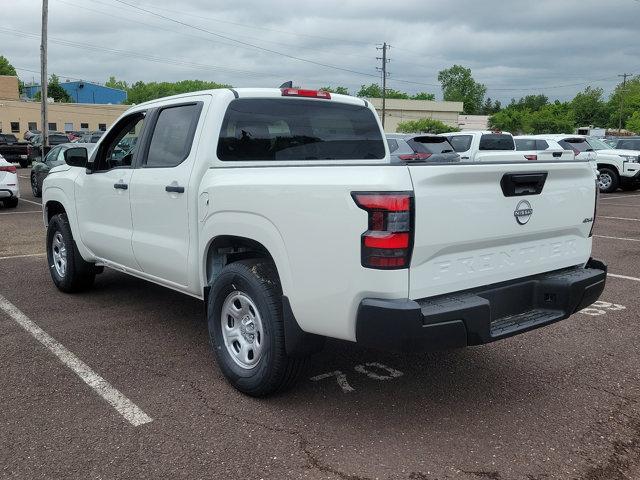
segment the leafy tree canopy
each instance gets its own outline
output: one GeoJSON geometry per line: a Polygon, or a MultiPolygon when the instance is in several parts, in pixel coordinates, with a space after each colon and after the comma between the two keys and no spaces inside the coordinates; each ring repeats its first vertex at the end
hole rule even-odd
{"type": "Polygon", "coordinates": [[[437,134],[449,132],[459,131],[459,129],[450,126],[438,120],[427,118],[411,121],[400,122],[397,128],[397,131],[403,133],[430,133],[437,134]]]}
{"type": "Polygon", "coordinates": [[[0,55],[0,75],[18,76],[17,75],[15,68],[14,68],[6,57],[0,55]]]}
{"type": "MultiPolygon", "coordinates": [[[[68,93],[60,84],[58,75],[52,74],[49,79],[47,87],[47,97],[52,98],[55,102],[70,103],[74,103],[74,100],[68,93]]],[[[41,91],[39,91],[34,95],[34,99],[39,101],[41,98],[41,91]]]]}
{"type": "Polygon", "coordinates": [[[167,96],[202,90],[222,88],[230,88],[231,85],[199,80],[184,80],[175,82],[151,82],[147,83],[140,81],[134,83],[127,88],[128,97],[126,102],[132,105],[167,96]]]}
{"type": "Polygon", "coordinates": [[[440,71],[438,75],[438,80],[441,84],[443,93],[443,97],[445,101],[450,101],[463,102],[464,114],[481,114],[484,97],[486,92],[486,86],[475,81],[472,76],[471,69],[458,65],[454,65],[447,69],[440,71]]]}
{"type": "Polygon", "coordinates": [[[325,86],[327,87],[321,87],[320,90],[332,93],[347,95],[349,95],[348,87],[340,86],[333,87],[329,86],[325,86]]]}

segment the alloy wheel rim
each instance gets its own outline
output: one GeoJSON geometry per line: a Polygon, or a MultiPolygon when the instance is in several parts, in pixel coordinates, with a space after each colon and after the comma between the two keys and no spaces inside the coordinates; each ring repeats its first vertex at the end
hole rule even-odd
{"type": "Polygon", "coordinates": [[[612,179],[611,178],[609,174],[605,173],[599,175],[599,185],[601,189],[606,189],[610,187],[612,179]]]}
{"type": "Polygon", "coordinates": [[[226,298],[221,309],[221,328],[224,345],[235,364],[244,369],[248,370],[254,368],[260,361],[263,354],[264,332],[260,314],[255,304],[247,294],[239,291],[233,291],[226,298]]]}
{"type": "Polygon", "coordinates": [[[60,277],[64,277],[66,273],[67,265],[67,249],[63,237],[59,231],[54,234],[52,241],[52,249],[53,265],[57,273],[60,277]]]}
{"type": "Polygon", "coordinates": [[[37,181],[35,175],[31,175],[31,182],[32,192],[35,194],[37,191],[37,181]]]}

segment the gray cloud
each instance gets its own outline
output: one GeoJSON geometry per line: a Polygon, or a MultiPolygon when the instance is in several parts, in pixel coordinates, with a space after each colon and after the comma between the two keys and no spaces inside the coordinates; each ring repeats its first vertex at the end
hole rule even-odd
{"type": "MultiPolygon", "coordinates": [[[[640,73],[638,22],[640,18],[640,0],[543,0],[533,1],[413,0],[395,1],[333,0],[303,3],[284,0],[231,2],[147,0],[125,0],[161,14],[231,38],[312,61],[342,67],[362,74],[340,71],[270,53],[167,21],[127,7],[113,0],[50,0],[50,25],[49,70],[61,76],[103,82],[112,74],[129,82],[197,78],[245,86],[276,86],[289,78],[304,86],[345,85],[355,92],[361,84],[376,82],[376,44],[386,41],[391,44],[390,87],[411,92],[430,91],[440,95],[436,72],[455,63],[471,67],[476,78],[488,86],[488,96],[505,101],[529,93],[544,93],[553,98],[567,99],[590,83],[610,91],[618,81],[617,73],[640,73]]],[[[40,0],[3,0],[3,15],[0,21],[0,54],[7,56],[28,82],[39,68],[39,38],[27,35],[40,33],[40,0]]]]}

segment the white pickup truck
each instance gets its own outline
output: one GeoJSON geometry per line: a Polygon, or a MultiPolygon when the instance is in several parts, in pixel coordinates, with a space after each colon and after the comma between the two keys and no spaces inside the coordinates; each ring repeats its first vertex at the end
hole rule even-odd
{"type": "Polygon", "coordinates": [[[211,344],[223,373],[238,390],[254,396],[264,396],[292,384],[310,354],[321,348],[325,337],[347,340],[366,346],[409,352],[484,344],[564,319],[595,301],[605,288],[606,265],[590,257],[597,188],[587,162],[483,164],[431,163],[392,163],[376,111],[366,100],[320,91],[285,88],[281,89],[223,89],[179,95],[134,106],[123,115],[100,140],[90,158],[83,147],[65,151],[66,165],[55,167],[44,181],[43,204],[49,270],[56,287],[68,293],[88,288],[106,266],[205,300],[211,344]],[[126,153],[117,146],[123,142],[136,146],[126,153]]]}
{"type": "Polygon", "coordinates": [[[539,148],[533,143],[530,148],[519,148],[511,133],[499,131],[460,131],[441,134],[446,137],[463,162],[530,161],[544,161],[573,160],[574,156],[571,151],[566,151],[560,147],[556,148],[549,147],[539,148]]]}

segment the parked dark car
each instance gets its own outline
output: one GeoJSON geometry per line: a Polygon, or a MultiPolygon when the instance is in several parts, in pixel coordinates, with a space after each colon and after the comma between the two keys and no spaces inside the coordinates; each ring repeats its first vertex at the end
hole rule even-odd
{"type": "Polygon", "coordinates": [[[18,162],[24,169],[28,164],[28,143],[20,142],[16,136],[12,134],[4,134],[0,133],[0,154],[7,162],[18,162]]]}
{"type": "MultiPolygon", "coordinates": [[[[42,134],[36,134],[31,140],[28,149],[28,157],[27,164],[40,160],[41,156],[42,140],[42,134]]],[[[48,135],[48,145],[45,149],[45,156],[53,146],[64,144],[69,142],[68,136],[64,133],[56,132],[50,132],[48,135]]]]}
{"type": "Polygon", "coordinates": [[[30,181],[31,179],[31,186],[34,197],[41,197],[42,193],[42,188],[43,182],[51,169],[56,166],[64,164],[64,152],[70,148],[79,147],[85,147],[89,156],[96,146],[95,144],[73,143],[67,143],[51,147],[50,151],[48,152],[43,161],[35,161],[32,167],[30,181]]]}
{"type": "Polygon", "coordinates": [[[387,134],[386,137],[390,152],[392,161],[397,162],[410,162],[414,163],[419,162],[460,162],[460,156],[456,153],[446,137],[430,134],[387,134]]]}
{"type": "Polygon", "coordinates": [[[635,137],[627,137],[619,138],[616,143],[615,149],[634,150],[640,150],[640,136],[635,137]]]}

